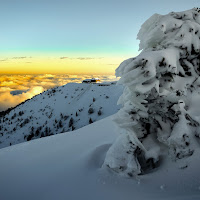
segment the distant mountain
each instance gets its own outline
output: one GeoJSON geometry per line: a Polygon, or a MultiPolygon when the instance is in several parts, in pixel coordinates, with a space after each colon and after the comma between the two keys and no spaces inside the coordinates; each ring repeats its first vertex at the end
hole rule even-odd
{"type": "Polygon", "coordinates": [[[95,84],[77,83],[70,83],[66,85],[48,90],[40,94],[12,109],[5,112],[5,115],[0,118],[0,148],[39,138],[61,133],[75,130],[111,115],[117,112],[121,107],[117,105],[117,101],[123,90],[123,86],[118,85],[114,82],[110,83],[99,83],[95,84]]]}

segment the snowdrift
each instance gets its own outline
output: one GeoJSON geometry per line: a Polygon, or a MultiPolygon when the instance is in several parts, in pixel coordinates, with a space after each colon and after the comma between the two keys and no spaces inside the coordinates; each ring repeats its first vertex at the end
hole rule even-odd
{"type": "Polygon", "coordinates": [[[175,163],[166,158],[162,161],[163,167],[156,170],[152,173],[144,176],[140,176],[135,179],[129,178],[122,178],[106,168],[102,167],[106,152],[117,136],[115,125],[109,117],[75,131],[39,139],[28,142],[15,145],[0,150],[0,160],[1,164],[0,177],[0,199],[13,200],[19,199],[23,200],[27,199],[32,200],[61,200],[68,199],[79,200],[83,199],[92,200],[107,200],[114,199],[119,200],[123,199],[130,200],[135,199],[139,200],[142,199],[155,200],[166,199],[175,200],[179,199],[184,200],[196,200],[200,198],[200,176],[199,172],[200,158],[196,153],[188,163],[188,167],[179,163],[175,163]]]}

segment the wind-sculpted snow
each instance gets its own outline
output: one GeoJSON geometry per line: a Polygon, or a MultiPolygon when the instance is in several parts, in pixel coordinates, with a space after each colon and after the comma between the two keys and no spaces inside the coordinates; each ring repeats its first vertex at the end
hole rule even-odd
{"type": "Polygon", "coordinates": [[[162,157],[167,155],[174,161],[180,160],[185,162],[190,157],[194,155],[199,148],[200,134],[200,110],[199,106],[200,98],[200,56],[199,52],[200,48],[200,10],[197,8],[177,13],[173,12],[163,16],[155,14],[143,24],[138,36],[140,40],[140,49],[143,49],[139,56],[126,60],[120,65],[116,71],[116,75],[122,78],[118,81],[125,86],[123,93],[118,102],[123,105],[121,109],[116,115],[114,119],[121,131],[121,135],[108,151],[104,164],[116,171],[126,175],[133,176],[139,174],[144,174],[161,165],[162,157]]]}
{"type": "Polygon", "coordinates": [[[0,158],[1,166],[0,175],[1,179],[0,184],[0,200],[7,200],[86,200],[143,200],[200,200],[200,176],[199,172],[200,158],[198,154],[192,156],[187,164],[174,162],[167,157],[162,160],[163,166],[153,173],[143,176],[139,176],[135,179],[124,178],[120,176],[116,176],[112,171],[102,167],[106,153],[110,145],[117,137],[115,125],[110,116],[97,122],[71,132],[56,135],[26,142],[6,148],[0,149],[0,158]]]}

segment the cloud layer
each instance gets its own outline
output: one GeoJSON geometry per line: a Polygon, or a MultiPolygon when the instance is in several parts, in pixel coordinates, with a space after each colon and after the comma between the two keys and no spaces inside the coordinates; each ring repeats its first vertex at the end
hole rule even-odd
{"type": "MultiPolygon", "coordinates": [[[[67,84],[67,83],[71,82],[75,82],[79,83],[83,80],[87,78],[92,78],[92,76],[90,75],[63,75],[47,74],[44,74],[40,75],[0,75],[0,111],[4,111],[8,108],[13,107],[26,100],[31,98],[36,95],[48,89],[67,84]]],[[[101,75],[97,77],[99,78],[103,81],[112,81],[117,80],[115,76],[110,75],[110,76],[104,75],[106,76],[101,75]]]]}

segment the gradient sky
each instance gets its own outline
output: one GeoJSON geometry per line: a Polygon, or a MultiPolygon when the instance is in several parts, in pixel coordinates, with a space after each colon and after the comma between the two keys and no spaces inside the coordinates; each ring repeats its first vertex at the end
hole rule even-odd
{"type": "Polygon", "coordinates": [[[0,0],[0,19],[1,23],[0,40],[0,73],[62,73],[62,72],[74,74],[80,73],[113,74],[115,69],[124,59],[138,55],[138,47],[139,41],[136,40],[137,34],[143,22],[155,13],[166,14],[172,11],[180,11],[190,9],[194,7],[200,7],[200,0],[103,0],[24,0],[0,0]]]}

